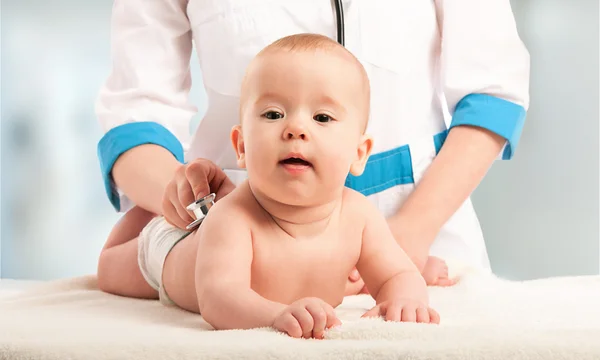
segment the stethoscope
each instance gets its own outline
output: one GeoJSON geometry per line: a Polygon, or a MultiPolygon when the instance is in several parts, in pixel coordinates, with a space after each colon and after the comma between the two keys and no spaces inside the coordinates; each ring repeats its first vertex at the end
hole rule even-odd
{"type": "MultiPolygon", "coordinates": [[[[187,225],[186,230],[190,231],[198,227],[202,222],[208,213],[209,210],[214,204],[216,194],[212,193],[203,197],[188,205],[186,209],[194,214],[195,218],[194,221],[187,225]]],[[[342,0],[334,0],[334,10],[336,19],[337,37],[337,42],[345,47],[344,20],[342,0]]]]}
{"type": "Polygon", "coordinates": [[[343,46],[345,46],[345,39],[344,28],[345,30],[344,19],[342,1],[343,0],[334,0],[334,9],[336,17],[337,33],[337,41],[343,46]]]}
{"type": "Polygon", "coordinates": [[[194,229],[200,225],[208,213],[210,209],[214,204],[215,199],[216,195],[213,193],[203,197],[188,205],[186,209],[194,214],[195,220],[188,225],[187,224],[186,230],[190,230],[194,229]]]}

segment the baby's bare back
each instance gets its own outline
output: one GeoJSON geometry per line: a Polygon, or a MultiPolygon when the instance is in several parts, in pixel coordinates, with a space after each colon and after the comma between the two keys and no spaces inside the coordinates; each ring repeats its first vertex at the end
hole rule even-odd
{"type": "MultiPolygon", "coordinates": [[[[360,254],[364,222],[360,218],[359,211],[352,207],[354,194],[345,195],[340,209],[330,220],[321,232],[312,236],[295,238],[288,233],[259,205],[251,194],[249,188],[242,185],[221,201],[235,204],[236,210],[245,212],[244,218],[248,219],[245,223],[250,230],[252,243],[251,288],[257,293],[268,300],[288,304],[305,297],[318,297],[335,307],[343,300],[348,275],[356,264],[360,254]]],[[[201,232],[185,239],[173,249],[166,262],[163,277],[165,288],[171,298],[178,306],[191,311],[198,311],[196,293],[193,286],[193,270],[195,266],[196,257],[191,255],[197,248],[197,241],[203,241],[201,232]],[[182,276],[183,271],[191,276],[182,276]]],[[[229,226],[224,220],[223,226],[229,226]]],[[[195,276],[204,276],[200,273],[195,276]]]]}

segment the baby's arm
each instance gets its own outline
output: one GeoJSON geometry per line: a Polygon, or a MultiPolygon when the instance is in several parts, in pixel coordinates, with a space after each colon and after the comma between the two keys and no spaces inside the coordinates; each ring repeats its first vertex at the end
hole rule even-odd
{"type": "Polygon", "coordinates": [[[199,229],[200,234],[196,267],[196,290],[198,298],[200,312],[204,319],[216,329],[222,330],[231,329],[245,329],[271,326],[278,315],[285,309],[285,305],[265,299],[251,289],[251,267],[253,255],[252,240],[249,220],[244,211],[236,206],[222,207],[217,202],[199,229]]]}
{"type": "Polygon", "coordinates": [[[383,215],[367,199],[359,199],[362,203],[359,208],[366,209],[366,218],[362,241],[361,254],[357,264],[357,268],[364,280],[369,291],[376,300],[377,306],[365,315],[385,315],[387,320],[406,321],[439,322],[438,315],[433,310],[428,308],[428,293],[426,284],[418,269],[410,259],[394,238],[383,215]],[[423,314],[424,310],[428,314],[423,314]]]}

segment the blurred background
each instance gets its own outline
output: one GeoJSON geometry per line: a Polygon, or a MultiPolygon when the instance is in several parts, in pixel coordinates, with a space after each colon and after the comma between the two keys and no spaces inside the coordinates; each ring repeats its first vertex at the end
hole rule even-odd
{"type": "MultiPolygon", "coordinates": [[[[105,195],[95,147],[102,135],[94,113],[94,102],[99,88],[110,70],[110,20],[112,0],[2,0],[0,12],[1,122],[1,199],[0,278],[47,280],[95,273],[99,252],[109,231],[118,218],[105,195]]],[[[531,106],[515,160],[496,163],[473,197],[485,235],[493,270],[501,276],[512,279],[530,279],[550,276],[600,274],[599,193],[599,12],[597,0],[513,0],[512,4],[521,36],[531,54],[531,106]]],[[[200,110],[195,123],[202,117],[206,102],[196,58],[191,57],[194,82],[191,96],[200,110]]]]}

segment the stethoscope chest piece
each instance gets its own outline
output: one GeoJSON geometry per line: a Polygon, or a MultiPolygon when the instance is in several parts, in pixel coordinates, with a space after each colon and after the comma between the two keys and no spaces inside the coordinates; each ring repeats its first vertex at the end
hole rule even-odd
{"type": "Polygon", "coordinates": [[[214,205],[214,202],[216,195],[212,193],[208,195],[197,200],[193,203],[187,206],[186,209],[194,213],[196,219],[185,228],[188,230],[190,230],[200,225],[207,214],[210,208],[214,205]]]}

